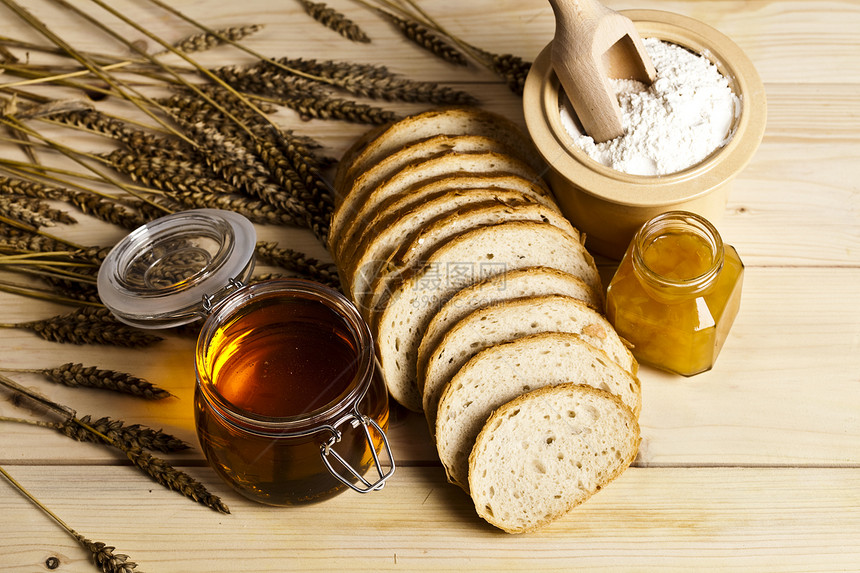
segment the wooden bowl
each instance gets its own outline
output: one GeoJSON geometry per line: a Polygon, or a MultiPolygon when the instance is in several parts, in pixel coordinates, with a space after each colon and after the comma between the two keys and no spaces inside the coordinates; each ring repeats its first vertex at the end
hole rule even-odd
{"type": "Polygon", "coordinates": [[[763,136],[767,113],[764,86],[753,64],[738,46],[718,31],[696,20],[673,13],[649,10],[629,10],[622,13],[633,20],[642,37],[654,37],[679,45],[708,58],[728,80],[733,92],[741,99],[741,110],[732,127],[733,134],[729,142],[696,165],[671,175],[649,176],[627,174],[605,166],[587,156],[576,144],[561,122],[559,107],[560,84],[550,64],[550,46],[545,47],[533,64],[524,87],[524,114],[528,130],[537,148],[550,167],[547,177],[562,211],[587,237],[587,247],[594,252],[616,259],[620,259],[638,228],[653,217],[669,210],[684,210],[696,213],[717,224],[724,212],[731,180],[749,163],[763,136]]]}

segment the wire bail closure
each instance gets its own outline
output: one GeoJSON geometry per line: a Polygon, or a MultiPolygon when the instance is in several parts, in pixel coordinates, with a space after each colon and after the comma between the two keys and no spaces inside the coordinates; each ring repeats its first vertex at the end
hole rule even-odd
{"type": "Polygon", "coordinates": [[[237,290],[245,286],[243,282],[236,278],[230,278],[227,285],[213,294],[206,294],[202,295],[202,309],[206,315],[210,314],[213,308],[227,297],[231,291],[237,290]]]}
{"type": "Polygon", "coordinates": [[[328,430],[332,432],[332,436],[320,446],[321,459],[332,476],[342,483],[358,493],[367,493],[380,490],[384,487],[385,483],[393,474],[395,470],[395,463],[387,436],[375,420],[361,414],[356,407],[341,423],[348,422],[352,428],[361,427],[373,458],[376,471],[379,477],[377,481],[371,483],[354,468],[339,454],[332,447],[342,439],[342,432],[334,426],[326,426],[328,430]],[[384,471],[370,432],[370,425],[381,436],[390,467],[387,472],[384,471]],[[357,485],[342,475],[333,466],[329,456],[334,458],[351,476],[359,481],[364,487],[357,485]]]}

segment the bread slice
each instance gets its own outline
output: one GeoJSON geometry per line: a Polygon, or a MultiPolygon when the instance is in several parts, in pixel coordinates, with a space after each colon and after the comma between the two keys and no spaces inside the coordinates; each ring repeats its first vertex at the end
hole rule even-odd
{"type": "Polygon", "coordinates": [[[342,252],[346,245],[361,238],[380,205],[389,197],[410,193],[413,188],[435,178],[448,176],[460,173],[485,174],[496,173],[511,173],[536,182],[540,177],[530,166],[509,155],[488,151],[484,152],[468,153],[448,152],[431,158],[410,163],[380,185],[376,186],[362,201],[351,202],[347,211],[346,199],[341,211],[348,212],[350,216],[343,219],[343,228],[337,231],[336,240],[330,243],[333,249],[332,253],[338,261],[342,259],[342,252]]]}
{"type": "Polygon", "coordinates": [[[503,116],[479,108],[467,107],[442,107],[411,115],[389,125],[382,129],[373,130],[373,135],[361,139],[348,150],[341,162],[336,183],[350,179],[400,148],[415,142],[438,135],[479,135],[492,138],[518,151],[518,156],[540,172],[546,170],[546,164],[535,148],[531,141],[518,126],[503,116]]]}
{"type": "Polygon", "coordinates": [[[618,397],[637,418],[641,405],[641,393],[638,379],[617,365],[601,350],[591,345],[582,337],[576,334],[551,332],[527,336],[510,342],[489,347],[478,353],[461,368],[443,390],[439,406],[435,435],[438,454],[450,481],[466,489],[467,485],[468,458],[474,442],[492,411],[523,393],[542,387],[572,382],[602,389],[618,397]]]}
{"type": "Polygon", "coordinates": [[[392,121],[381,125],[376,126],[368,130],[357,139],[344,153],[338,161],[333,182],[334,194],[334,206],[335,210],[339,209],[343,199],[341,194],[344,190],[347,173],[356,159],[372,141],[392,126],[396,122],[392,121]]]}
{"type": "Polygon", "coordinates": [[[578,276],[596,293],[602,292],[599,275],[593,259],[581,244],[564,231],[546,223],[516,221],[477,228],[457,236],[434,251],[420,271],[398,286],[381,312],[372,316],[371,324],[375,334],[382,373],[392,397],[408,408],[421,412],[422,400],[417,388],[416,373],[417,349],[424,331],[432,316],[454,293],[480,280],[514,269],[532,266],[549,266],[578,276]]]}
{"type": "Polygon", "coordinates": [[[506,154],[516,153],[511,148],[488,137],[473,135],[465,135],[455,136],[439,135],[406,146],[381,159],[363,171],[344,183],[344,189],[335,193],[342,196],[342,200],[332,217],[329,238],[330,251],[339,253],[340,234],[346,222],[350,220],[369,194],[376,188],[397,172],[408,165],[446,153],[473,153],[490,151],[506,154]]]}
{"type": "Polygon", "coordinates": [[[448,210],[443,202],[434,202],[448,193],[483,189],[492,190],[518,191],[535,202],[557,209],[558,207],[548,188],[541,182],[533,182],[516,175],[503,173],[474,175],[464,173],[442,178],[436,178],[412,188],[409,193],[387,198],[377,208],[376,212],[360,238],[345,245],[341,258],[341,265],[348,277],[367,260],[386,258],[372,252],[372,243],[376,246],[378,240],[384,244],[380,236],[387,233],[391,227],[412,217],[417,221],[422,220],[426,221],[448,210]]]}
{"type": "Polygon", "coordinates": [[[424,259],[441,244],[471,229],[486,225],[493,225],[509,221],[531,221],[548,223],[566,232],[576,241],[582,242],[579,232],[573,228],[569,221],[557,211],[538,204],[505,205],[494,202],[490,204],[481,204],[464,207],[429,224],[416,235],[412,237],[394,253],[376,276],[371,284],[370,297],[361,300],[369,309],[382,308],[394,284],[404,276],[408,276],[423,263],[424,259]]]}
{"type": "Polygon", "coordinates": [[[370,231],[371,239],[361,247],[362,252],[360,257],[351,259],[343,264],[346,281],[343,286],[355,303],[360,306],[364,295],[370,292],[370,287],[375,278],[401,247],[409,242],[429,224],[467,206],[497,204],[511,206],[525,204],[535,204],[534,199],[519,191],[488,188],[477,188],[444,192],[431,198],[390,221],[388,225],[383,227],[378,232],[370,231]]]}
{"type": "MultiPolygon", "coordinates": [[[[581,279],[570,274],[548,267],[529,267],[503,273],[477,283],[458,292],[434,315],[422,337],[417,356],[417,369],[419,390],[422,394],[425,414],[428,412],[428,396],[424,394],[424,375],[429,357],[437,348],[443,337],[452,326],[471,313],[482,308],[486,308],[516,298],[554,294],[576,298],[595,308],[599,307],[599,299],[581,279]]],[[[435,429],[435,414],[431,421],[431,429],[435,429]]]]}
{"type": "Polygon", "coordinates": [[[442,392],[461,367],[480,351],[493,345],[511,341],[526,335],[544,332],[560,332],[577,334],[590,344],[602,350],[619,366],[632,374],[636,374],[637,366],[632,354],[607,320],[598,312],[583,302],[571,297],[553,294],[512,299],[499,304],[476,310],[459,321],[448,330],[430,356],[423,372],[418,373],[424,411],[431,429],[435,427],[437,409],[442,392]]]}
{"type": "Polygon", "coordinates": [[[603,488],[626,470],[635,458],[640,440],[638,423],[630,411],[615,397],[603,391],[574,384],[565,384],[530,392],[500,407],[490,418],[477,438],[469,460],[469,487],[477,513],[491,524],[509,533],[519,533],[533,531],[559,518],[603,488]]]}

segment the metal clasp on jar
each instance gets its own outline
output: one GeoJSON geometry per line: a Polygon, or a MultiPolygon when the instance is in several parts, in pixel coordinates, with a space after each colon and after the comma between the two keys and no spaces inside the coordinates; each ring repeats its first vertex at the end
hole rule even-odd
{"type": "Polygon", "coordinates": [[[208,316],[214,307],[226,298],[228,294],[245,286],[243,282],[236,278],[230,278],[228,284],[214,294],[206,294],[202,296],[202,306],[204,313],[208,316]]]}
{"type": "Polygon", "coordinates": [[[388,439],[385,433],[376,421],[360,413],[356,407],[352,412],[337,425],[348,422],[352,428],[361,427],[373,458],[376,471],[379,477],[377,481],[371,482],[366,479],[339,454],[332,447],[342,439],[342,432],[332,425],[325,426],[333,435],[320,446],[321,459],[333,477],[356,492],[365,493],[382,489],[386,482],[393,474],[395,470],[395,464],[388,439]],[[370,432],[370,425],[378,432],[382,439],[390,467],[387,472],[384,471],[370,432]],[[357,485],[351,480],[339,473],[332,464],[330,456],[335,458],[339,464],[364,486],[357,485]]]}

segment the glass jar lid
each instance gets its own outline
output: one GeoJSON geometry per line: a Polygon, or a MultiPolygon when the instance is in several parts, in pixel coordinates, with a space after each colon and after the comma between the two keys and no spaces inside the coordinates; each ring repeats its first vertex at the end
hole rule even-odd
{"type": "Polygon", "coordinates": [[[255,228],[247,219],[231,211],[211,209],[195,209],[166,216],[146,224],[130,233],[112,249],[102,264],[98,276],[98,292],[103,303],[119,320],[140,328],[163,328],[189,323],[206,316],[211,300],[238,283],[245,283],[252,273],[256,238],[255,228]]]}

